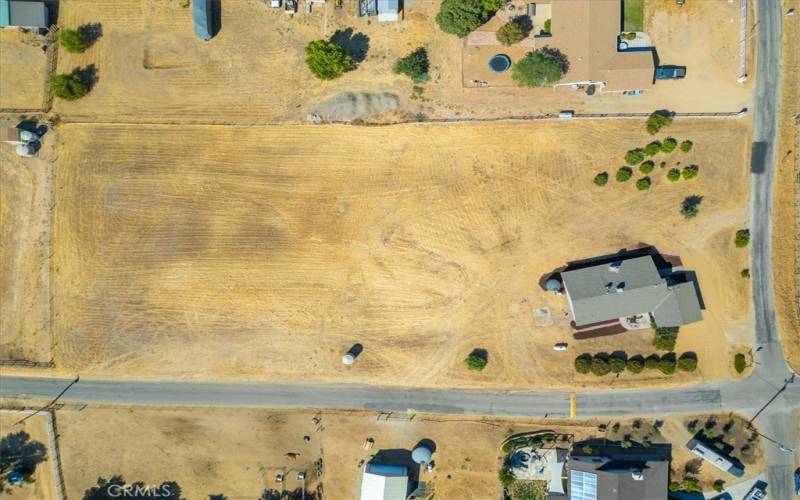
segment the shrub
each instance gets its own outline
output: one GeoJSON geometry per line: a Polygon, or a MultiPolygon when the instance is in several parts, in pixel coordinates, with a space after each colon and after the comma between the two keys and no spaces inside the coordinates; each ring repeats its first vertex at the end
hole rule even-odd
{"type": "Polygon", "coordinates": [[[650,189],[651,185],[651,180],[649,177],[645,177],[640,179],[636,181],[636,186],[638,190],[642,191],[650,189]]]}
{"type": "Polygon", "coordinates": [[[725,481],[720,479],[717,479],[713,484],[713,489],[717,492],[723,492],[725,488],[725,481]]]}
{"type": "Polygon", "coordinates": [[[681,175],[680,170],[676,168],[674,168],[669,170],[666,176],[669,181],[674,182],[675,182],[679,180],[681,175]]]}
{"type": "Polygon", "coordinates": [[[677,364],[677,368],[682,371],[689,372],[694,372],[697,367],[697,358],[693,355],[688,354],[684,352],[678,360],[677,364]]]}
{"type": "Polygon", "coordinates": [[[652,135],[653,135],[659,132],[661,128],[670,125],[673,117],[655,112],[648,117],[646,124],[646,130],[652,135]]]}
{"type": "Polygon", "coordinates": [[[499,28],[496,33],[496,37],[499,42],[505,46],[509,46],[522,40],[527,37],[528,32],[522,22],[516,18],[514,18],[499,28]]]}
{"type": "Polygon", "coordinates": [[[693,146],[693,145],[692,141],[688,140],[684,140],[680,145],[680,150],[685,153],[687,153],[692,150],[693,146]]]}
{"type": "Polygon", "coordinates": [[[687,180],[695,178],[699,172],[699,167],[696,165],[690,165],[683,168],[682,173],[683,178],[687,180]]]}
{"type": "Polygon", "coordinates": [[[740,275],[742,278],[749,279],[750,277],[750,272],[749,268],[746,268],[741,270],[740,275]]]}
{"type": "Polygon", "coordinates": [[[585,374],[589,373],[591,370],[592,361],[591,356],[587,354],[584,354],[575,358],[575,369],[578,373],[585,374]]]}
{"type": "Polygon", "coordinates": [[[481,0],[481,4],[484,11],[490,14],[493,14],[501,8],[501,7],[507,3],[507,0],[481,0]]]}
{"type": "Polygon", "coordinates": [[[547,19],[544,23],[543,30],[544,33],[549,34],[551,33],[551,19],[547,19]]]}
{"type": "Polygon", "coordinates": [[[639,167],[640,172],[644,174],[648,174],[652,172],[654,169],[654,162],[649,160],[643,162],[639,167]]]}
{"type": "Polygon", "coordinates": [[[625,40],[634,40],[636,37],[636,33],[634,32],[627,32],[629,33],[624,33],[621,37],[625,40]]]}
{"type": "Polygon", "coordinates": [[[340,77],[346,72],[355,68],[355,64],[352,58],[347,53],[343,47],[333,42],[324,40],[313,40],[305,47],[306,63],[311,71],[319,80],[332,80],[340,77]]]}
{"type": "Polygon", "coordinates": [[[652,344],[657,350],[674,351],[675,346],[679,329],[678,327],[659,327],[653,323],[654,337],[652,344]]]}
{"type": "Polygon", "coordinates": [[[688,220],[697,216],[699,212],[699,206],[702,201],[703,197],[702,196],[692,195],[684,199],[681,205],[680,213],[688,220]]]}
{"type": "Polygon", "coordinates": [[[607,172],[601,172],[603,173],[599,173],[593,178],[593,183],[598,186],[603,186],[607,184],[609,176],[607,172]]]}
{"type": "Polygon", "coordinates": [[[589,455],[593,453],[593,447],[587,444],[585,446],[584,444],[581,448],[582,453],[586,455],[589,455]]]}
{"type": "Polygon", "coordinates": [[[594,375],[599,376],[603,376],[608,374],[611,370],[609,363],[605,359],[601,357],[596,356],[592,359],[591,366],[591,371],[594,375]]]}
{"type": "Polygon", "coordinates": [[[627,359],[626,365],[626,369],[632,373],[636,374],[642,372],[644,368],[645,362],[637,358],[627,359]]]}
{"type": "Polygon", "coordinates": [[[625,156],[625,162],[629,165],[636,165],[642,162],[645,158],[643,149],[636,148],[638,149],[629,150],[625,156]]]}
{"type": "Polygon", "coordinates": [[[741,229],[736,232],[735,236],[734,243],[737,248],[741,248],[746,247],[749,243],[750,237],[750,233],[749,229],[741,229]]]}
{"type": "Polygon", "coordinates": [[[611,372],[616,373],[621,373],[625,370],[626,366],[626,361],[618,357],[611,357],[608,361],[609,367],[611,372]]]}
{"type": "Polygon", "coordinates": [[[645,368],[650,369],[654,369],[658,368],[659,361],[660,359],[658,355],[653,354],[653,355],[647,357],[645,360],[644,364],[645,368]]]}
{"type": "Polygon", "coordinates": [[[59,43],[64,50],[71,53],[80,53],[86,50],[88,44],[83,34],[79,31],[66,28],[62,28],[59,33],[59,43]]]}
{"type": "Polygon", "coordinates": [[[671,137],[667,137],[661,144],[661,151],[664,153],[671,153],[676,149],[677,145],[677,141],[671,137]]]}
{"type": "Polygon", "coordinates": [[[58,74],[50,76],[48,83],[50,91],[55,97],[66,100],[72,101],[84,96],[88,93],[88,87],[77,70],[67,74],[58,74]]]}
{"type": "Polygon", "coordinates": [[[515,477],[511,469],[507,466],[503,466],[498,472],[498,478],[501,484],[505,488],[509,487],[515,482],[515,477]]]}
{"type": "Polygon", "coordinates": [[[477,350],[470,353],[464,361],[467,368],[472,371],[482,371],[485,367],[487,363],[487,358],[485,354],[477,350]]]}
{"type": "Polygon", "coordinates": [[[658,369],[663,373],[669,375],[675,373],[676,367],[676,363],[675,359],[670,356],[666,355],[660,359],[658,363],[658,369]]]}
{"type": "Polygon", "coordinates": [[[409,77],[415,82],[420,82],[428,79],[429,62],[427,52],[424,47],[420,47],[415,50],[406,56],[398,59],[395,63],[394,68],[395,73],[405,75],[409,77]]]}
{"type": "Polygon", "coordinates": [[[623,182],[627,181],[632,177],[633,173],[632,169],[626,166],[620,168],[616,173],[615,179],[619,182],[623,182]]]}
{"type": "Polygon", "coordinates": [[[528,53],[526,56],[515,63],[512,68],[512,78],[519,86],[526,87],[540,87],[550,85],[559,81],[563,76],[565,70],[564,65],[563,56],[552,50],[539,49],[528,53]]]}
{"type": "Polygon", "coordinates": [[[661,143],[657,141],[653,141],[644,147],[644,151],[647,156],[654,156],[660,152],[661,152],[661,143]]]}
{"type": "Polygon", "coordinates": [[[668,490],[671,492],[676,492],[680,490],[680,483],[673,481],[671,482],[670,482],[668,486],[668,490]]]}
{"type": "Polygon", "coordinates": [[[512,441],[508,441],[502,445],[501,450],[505,453],[509,453],[514,450],[516,444],[512,441]]]}
{"type": "Polygon", "coordinates": [[[440,29],[447,33],[453,34],[459,37],[464,37],[473,31],[489,19],[491,11],[486,9],[481,0],[443,0],[439,12],[436,17],[436,21],[440,29]]]}
{"type": "Polygon", "coordinates": [[[734,368],[739,375],[745,371],[747,365],[745,355],[742,353],[737,353],[734,357],[734,368]]]}

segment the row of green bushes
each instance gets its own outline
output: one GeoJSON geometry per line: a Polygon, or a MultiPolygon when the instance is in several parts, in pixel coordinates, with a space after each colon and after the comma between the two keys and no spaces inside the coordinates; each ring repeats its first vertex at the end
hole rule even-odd
{"type": "Polygon", "coordinates": [[[612,373],[619,374],[626,370],[632,373],[639,373],[646,369],[652,370],[656,369],[665,374],[673,374],[678,370],[686,372],[694,372],[697,367],[697,356],[693,353],[684,353],[676,359],[675,353],[670,352],[662,356],[653,354],[645,358],[639,355],[628,358],[621,356],[600,353],[593,356],[589,354],[583,354],[577,357],[574,362],[575,369],[578,373],[585,374],[591,373],[597,376],[602,376],[612,373]]]}
{"type": "MultiPolygon", "coordinates": [[[[672,182],[678,181],[682,176],[686,181],[695,178],[699,173],[699,166],[695,165],[687,165],[681,170],[677,168],[670,169],[666,174],[666,178],[672,182]]],[[[647,176],[637,181],[636,186],[639,190],[644,190],[649,189],[651,182],[649,175],[655,168],[654,162],[648,160],[642,163],[639,167],[639,171],[647,176]]],[[[618,168],[614,178],[619,182],[625,182],[631,179],[633,175],[633,168],[626,166],[618,168]]],[[[594,177],[593,183],[598,186],[605,186],[610,178],[608,172],[600,172],[594,177]]]]}
{"type": "Polygon", "coordinates": [[[689,140],[682,141],[679,146],[677,140],[671,137],[667,137],[663,142],[655,141],[649,143],[643,148],[637,148],[627,151],[624,158],[627,164],[634,166],[644,161],[646,157],[653,157],[660,153],[664,153],[668,154],[673,152],[677,146],[682,152],[687,153],[693,149],[693,142],[689,140]]]}

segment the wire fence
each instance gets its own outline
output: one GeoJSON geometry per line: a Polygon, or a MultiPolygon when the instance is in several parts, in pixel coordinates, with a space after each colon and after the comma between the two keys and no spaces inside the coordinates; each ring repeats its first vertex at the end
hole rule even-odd
{"type": "Polygon", "coordinates": [[[47,369],[55,367],[53,361],[43,362],[39,362],[26,360],[0,359],[0,366],[9,367],[11,366],[16,367],[34,368],[43,369],[47,369]]]}

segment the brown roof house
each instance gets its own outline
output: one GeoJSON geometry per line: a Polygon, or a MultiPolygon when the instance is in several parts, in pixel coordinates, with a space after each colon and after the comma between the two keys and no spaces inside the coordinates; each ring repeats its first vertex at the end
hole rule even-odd
{"type": "Polygon", "coordinates": [[[622,27],[622,15],[621,0],[546,0],[535,5],[549,6],[551,21],[550,35],[536,36],[536,48],[551,47],[565,55],[569,63],[569,70],[557,86],[584,85],[595,84],[604,92],[616,92],[647,89],[654,85],[655,61],[653,48],[649,47],[625,50],[619,50],[618,36],[622,27]]]}

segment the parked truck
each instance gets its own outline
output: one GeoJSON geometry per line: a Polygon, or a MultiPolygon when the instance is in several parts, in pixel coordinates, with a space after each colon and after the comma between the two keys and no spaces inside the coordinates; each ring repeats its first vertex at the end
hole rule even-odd
{"type": "Polygon", "coordinates": [[[678,66],[668,65],[666,66],[661,66],[657,67],[655,74],[655,80],[666,79],[681,79],[685,77],[686,73],[686,66],[678,66]]]}

